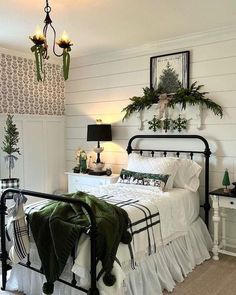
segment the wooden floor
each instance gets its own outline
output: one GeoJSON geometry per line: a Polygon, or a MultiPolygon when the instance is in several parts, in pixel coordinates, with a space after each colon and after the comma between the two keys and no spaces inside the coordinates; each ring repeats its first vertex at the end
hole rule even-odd
{"type": "MultiPolygon", "coordinates": [[[[218,262],[211,260],[205,262],[201,265],[196,267],[194,271],[188,275],[184,282],[177,284],[177,285],[172,293],[164,292],[163,295],[169,295],[167,294],[176,295],[236,295],[236,257],[221,255],[218,262]]],[[[8,295],[17,294],[23,294],[4,291],[0,291],[0,294],[8,295]]],[[[149,295],[147,294],[136,294],[139,295],[149,295]]]]}

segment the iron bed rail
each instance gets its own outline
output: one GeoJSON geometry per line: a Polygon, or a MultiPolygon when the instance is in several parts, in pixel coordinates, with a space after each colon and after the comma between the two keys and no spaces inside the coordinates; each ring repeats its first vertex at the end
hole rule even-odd
{"type": "MultiPolygon", "coordinates": [[[[22,193],[20,194],[56,201],[61,201],[67,203],[75,204],[79,205],[85,209],[89,216],[90,222],[90,228],[89,233],[91,241],[91,247],[90,251],[91,255],[91,270],[90,268],[91,282],[90,289],[88,290],[78,286],[76,286],[72,283],[67,282],[61,279],[57,280],[82,291],[90,295],[99,295],[99,292],[97,288],[96,281],[97,277],[96,272],[96,245],[97,227],[95,218],[93,213],[89,205],[84,202],[80,200],[61,196],[59,195],[55,195],[26,190],[22,190],[18,189],[8,188],[2,193],[1,198],[0,204],[1,226],[1,256],[0,258],[2,262],[2,290],[5,290],[6,286],[7,274],[7,270],[10,268],[7,264],[8,254],[6,248],[5,222],[6,208],[7,210],[6,204],[7,194],[10,193],[22,193]]],[[[28,264],[20,263],[22,265],[33,270],[42,273],[38,269],[32,267],[28,264]]]]}
{"type": "Polygon", "coordinates": [[[153,158],[156,151],[157,152],[162,152],[166,158],[168,152],[169,153],[176,153],[176,156],[179,157],[180,153],[189,154],[192,160],[194,154],[203,154],[205,158],[205,176],[204,174],[205,182],[205,200],[203,205],[200,206],[204,208],[205,214],[205,222],[208,228],[209,224],[209,213],[211,206],[210,207],[209,196],[209,160],[211,153],[208,142],[204,137],[197,135],[136,135],[129,139],[127,149],[127,153],[129,154],[133,152],[139,152],[142,156],[143,152],[150,152],[153,158]],[[204,143],[205,149],[203,150],[194,150],[188,151],[190,150],[168,149],[152,149],[132,148],[132,144],[135,139],[196,139],[201,141],[204,143]]]}

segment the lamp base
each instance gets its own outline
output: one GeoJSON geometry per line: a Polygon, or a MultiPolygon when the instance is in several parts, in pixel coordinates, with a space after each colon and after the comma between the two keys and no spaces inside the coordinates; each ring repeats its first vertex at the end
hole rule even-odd
{"type": "Polygon", "coordinates": [[[88,170],[87,174],[88,173],[90,175],[95,175],[99,176],[106,175],[106,170],[98,171],[92,170],[88,170]]]}
{"type": "Polygon", "coordinates": [[[103,162],[94,162],[93,167],[93,169],[91,170],[98,171],[102,171],[105,165],[105,163],[103,162]]]}

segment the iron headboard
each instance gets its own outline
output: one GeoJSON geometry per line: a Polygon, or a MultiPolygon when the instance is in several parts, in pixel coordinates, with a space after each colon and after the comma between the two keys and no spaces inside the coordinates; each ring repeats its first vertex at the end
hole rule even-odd
{"type": "Polygon", "coordinates": [[[204,137],[197,135],[136,135],[129,139],[127,149],[127,153],[129,154],[133,152],[139,152],[142,156],[143,152],[149,152],[153,157],[156,152],[160,152],[163,153],[164,157],[166,157],[168,153],[175,153],[177,158],[178,157],[182,154],[188,154],[192,160],[194,154],[203,154],[205,159],[205,173],[204,177],[205,181],[205,200],[203,205],[200,206],[204,208],[205,214],[205,222],[208,228],[209,222],[209,212],[211,205],[210,207],[209,196],[209,160],[211,153],[208,142],[207,141],[204,137]],[[132,148],[132,144],[135,139],[196,139],[201,140],[204,144],[206,149],[202,150],[191,150],[165,149],[152,149],[132,148]]]}

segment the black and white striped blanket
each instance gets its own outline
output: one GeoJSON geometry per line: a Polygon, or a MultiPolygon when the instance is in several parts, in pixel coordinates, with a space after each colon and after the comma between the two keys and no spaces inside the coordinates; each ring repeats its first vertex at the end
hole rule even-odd
{"type": "MultiPolygon", "coordinates": [[[[119,185],[124,188],[118,191],[114,186],[92,189],[90,193],[91,193],[107,202],[120,207],[127,211],[130,219],[130,223],[129,230],[133,237],[132,244],[129,248],[129,258],[126,254],[125,260],[127,260],[134,266],[135,257],[142,255],[145,253],[150,255],[156,251],[157,243],[160,238],[160,218],[158,209],[154,202],[150,201],[150,198],[145,198],[146,190],[141,190],[137,187],[136,189],[133,185],[130,186],[126,185],[119,185]],[[130,191],[131,186],[132,190],[130,191]]],[[[38,202],[25,207],[25,213],[29,214],[39,210],[49,201],[47,200],[42,200],[38,202]]],[[[155,188],[155,189],[160,193],[162,192],[155,188]]]]}
{"type": "MultiPolygon", "coordinates": [[[[98,198],[102,199],[107,202],[113,204],[122,208],[127,211],[130,221],[129,230],[133,238],[132,240],[132,244],[129,248],[129,260],[133,268],[135,259],[134,255],[140,253],[145,254],[143,253],[151,254],[156,252],[157,245],[156,244],[160,236],[159,223],[160,225],[160,216],[157,207],[152,205],[154,204],[144,198],[137,198],[137,194],[135,198],[130,198],[130,193],[128,197],[124,195],[121,197],[120,195],[102,194],[101,196],[96,188],[96,194],[92,191],[98,198]]],[[[25,213],[29,214],[39,210],[44,206],[45,206],[48,200],[42,200],[36,203],[32,204],[25,207],[25,213]]]]}
{"type": "MultiPolygon", "coordinates": [[[[136,267],[141,260],[157,251],[158,247],[162,246],[174,239],[185,234],[186,219],[184,205],[187,195],[182,197],[180,191],[172,192],[162,192],[158,187],[149,187],[138,185],[116,184],[101,186],[87,192],[112,204],[119,206],[127,211],[130,221],[130,225],[129,230],[133,237],[132,243],[128,246],[121,243],[118,249],[116,262],[113,266],[113,272],[117,278],[117,282],[113,288],[109,288],[104,285],[102,280],[98,280],[99,289],[103,289],[105,295],[116,294],[116,288],[120,287],[125,277],[125,272],[129,271],[136,267]]],[[[90,283],[90,240],[84,233],[81,237],[79,242],[75,261],[72,270],[76,275],[80,277],[81,286],[88,287],[90,283]]],[[[41,208],[47,201],[43,200],[39,202],[26,207],[25,212],[30,213],[41,208]]],[[[97,269],[98,277],[102,267],[98,262],[97,269]]]]}
{"type": "MultiPolygon", "coordinates": [[[[160,231],[160,216],[156,201],[158,196],[163,194],[161,190],[157,188],[147,188],[143,186],[122,184],[115,184],[117,185],[100,186],[88,192],[110,203],[120,207],[127,211],[130,221],[129,230],[133,237],[132,244],[128,247],[121,244],[118,250],[117,257],[119,264],[126,268],[135,268],[135,264],[145,255],[150,255],[156,252],[157,247],[162,243],[160,231]]],[[[75,262],[80,270],[86,262],[84,260],[84,252],[89,246],[90,241],[85,239],[81,242],[85,245],[80,244],[77,258],[75,262]]],[[[73,268],[77,274],[80,275],[80,271],[76,271],[76,266],[73,268]]]]}
{"type": "Polygon", "coordinates": [[[158,227],[160,223],[160,217],[158,209],[144,199],[136,198],[126,198],[126,200],[120,198],[113,195],[106,195],[99,198],[101,198],[110,203],[120,207],[126,210],[129,216],[130,221],[129,230],[133,238],[132,241],[132,247],[129,248],[131,261],[133,262],[134,258],[134,253],[144,252],[150,254],[155,253],[157,248],[156,243],[159,237],[158,234],[158,227]]]}

